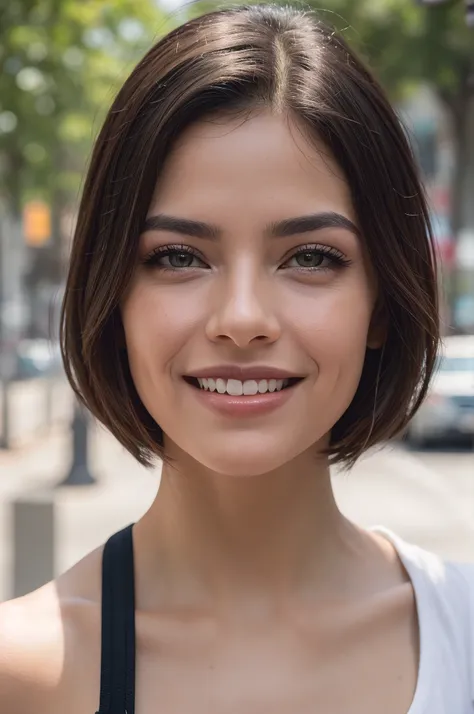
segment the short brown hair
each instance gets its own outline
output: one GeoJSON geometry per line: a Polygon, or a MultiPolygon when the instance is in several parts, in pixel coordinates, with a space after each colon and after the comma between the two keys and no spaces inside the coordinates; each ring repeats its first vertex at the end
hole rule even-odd
{"type": "Polygon", "coordinates": [[[139,398],[129,371],[119,307],[135,267],[138,241],[161,167],[176,139],[191,123],[215,113],[249,111],[263,106],[296,117],[312,136],[322,139],[345,173],[369,256],[378,279],[387,325],[386,341],[382,350],[368,350],[360,383],[351,405],[332,429],[329,460],[351,466],[364,450],[399,433],[406,425],[426,394],[436,357],[439,335],[436,257],[425,195],[406,135],[377,81],[341,37],[310,11],[266,4],[220,10],[193,19],[162,38],[142,59],[118,93],[95,144],[80,207],[62,312],[61,339],[65,369],[73,389],[86,406],[142,464],[150,465],[157,454],[163,456],[163,434],[139,398]]]}

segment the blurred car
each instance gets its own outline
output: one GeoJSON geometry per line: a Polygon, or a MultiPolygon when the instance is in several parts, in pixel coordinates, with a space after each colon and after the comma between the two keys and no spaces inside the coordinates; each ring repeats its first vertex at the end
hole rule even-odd
{"type": "Polygon", "coordinates": [[[441,442],[451,438],[462,438],[474,442],[474,335],[459,335],[443,338],[444,347],[438,361],[429,393],[424,402],[409,424],[406,434],[407,441],[415,447],[422,447],[435,442],[441,442]]]}

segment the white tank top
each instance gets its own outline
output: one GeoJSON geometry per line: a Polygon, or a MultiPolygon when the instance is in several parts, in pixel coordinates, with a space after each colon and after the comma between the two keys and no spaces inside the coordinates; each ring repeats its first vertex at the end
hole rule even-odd
{"type": "Polygon", "coordinates": [[[474,714],[474,565],[445,561],[436,555],[417,546],[408,543],[387,528],[376,526],[371,529],[387,539],[393,544],[412,582],[417,606],[420,631],[420,659],[416,692],[408,714],[474,714]]]}

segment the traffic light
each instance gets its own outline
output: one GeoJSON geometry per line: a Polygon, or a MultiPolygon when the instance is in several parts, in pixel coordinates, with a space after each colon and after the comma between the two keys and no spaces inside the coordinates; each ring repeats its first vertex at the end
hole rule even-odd
{"type": "Polygon", "coordinates": [[[35,247],[39,247],[45,245],[49,240],[51,236],[51,213],[49,205],[42,201],[35,200],[27,203],[24,208],[23,215],[23,230],[26,243],[30,246],[35,247]]]}

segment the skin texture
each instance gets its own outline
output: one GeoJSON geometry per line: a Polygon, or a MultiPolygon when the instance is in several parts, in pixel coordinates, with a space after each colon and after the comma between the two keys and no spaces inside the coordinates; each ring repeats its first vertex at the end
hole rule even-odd
{"type": "MultiPolygon", "coordinates": [[[[283,713],[322,711],[332,714],[406,714],[413,698],[418,664],[418,627],[412,586],[390,543],[352,524],[339,512],[332,491],[327,461],[320,454],[332,427],[350,403],[358,385],[366,349],[382,345],[384,328],[372,320],[377,290],[361,236],[339,227],[279,238],[267,236],[267,226],[277,221],[320,212],[337,212],[358,225],[347,183],[323,144],[308,141],[300,127],[286,117],[262,112],[244,121],[215,119],[192,126],[180,139],[160,176],[148,215],[164,214],[208,223],[220,229],[218,241],[148,229],[141,235],[138,264],[121,310],[132,375],[142,401],[164,432],[166,456],[159,491],[152,505],[134,527],[137,617],[137,713],[152,714],[159,700],[161,713],[283,713]],[[219,364],[269,365],[306,377],[282,406],[267,414],[243,418],[224,416],[206,407],[182,375],[219,364]],[[197,256],[188,267],[165,271],[145,262],[155,250],[171,244],[189,247],[197,256]],[[297,270],[296,251],[333,248],[348,262],[344,268],[324,258],[315,270],[297,270]]],[[[48,712],[93,713],[98,705],[100,657],[100,547],[55,581],[35,593],[0,608],[0,700],[10,712],[48,712]]]]}

